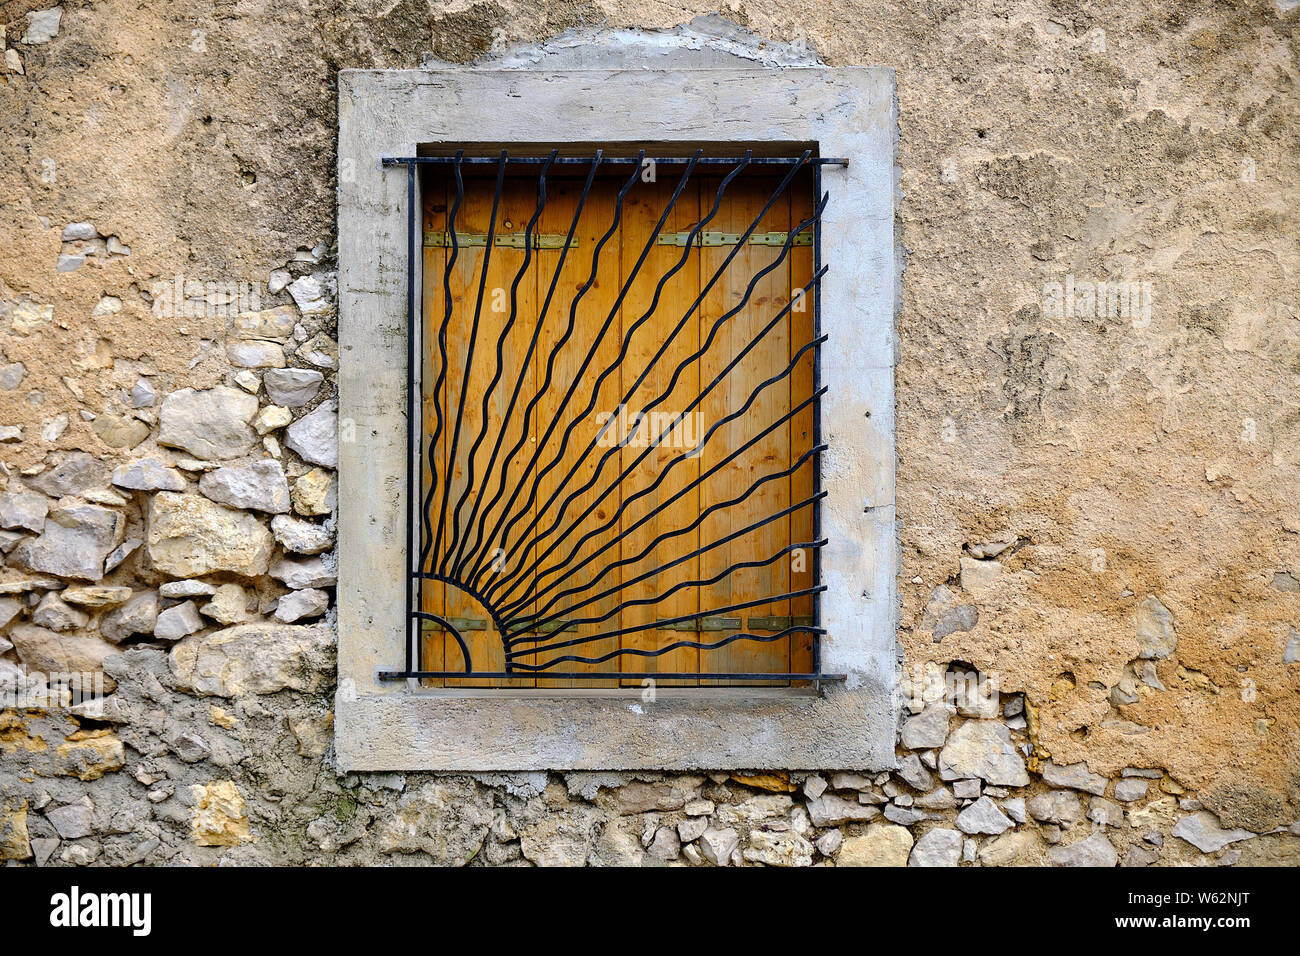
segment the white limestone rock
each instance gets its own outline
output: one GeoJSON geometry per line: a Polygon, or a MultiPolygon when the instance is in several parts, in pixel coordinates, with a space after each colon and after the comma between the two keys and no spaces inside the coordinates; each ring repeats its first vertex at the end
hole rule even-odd
{"type": "Polygon", "coordinates": [[[167,396],[161,407],[161,431],[157,439],[160,445],[180,448],[201,459],[218,460],[234,458],[247,454],[256,444],[256,436],[249,423],[258,410],[259,403],[255,397],[242,390],[223,386],[204,390],[182,389],[167,396]]]}
{"type": "Polygon", "coordinates": [[[273,539],[268,528],[252,514],[231,509],[200,496],[161,492],[152,497],[149,510],[148,551],[156,571],[177,577],[197,577],[218,571],[228,571],[250,578],[266,573],[273,549],[273,539]]]}
{"type": "Polygon", "coordinates": [[[17,564],[30,570],[70,578],[95,581],[103,577],[105,558],[122,541],[126,520],[120,512],[94,505],[73,505],[50,512],[41,535],[18,546],[12,554],[17,564]]]}
{"type": "Polygon", "coordinates": [[[285,433],[285,444],[309,463],[336,469],[338,462],[338,423],[334,401],[327,401],[288,427],[285,433]]]}
{"type": "Polygon", "coordinates": [[[275,459],[263,459],[246,466],[227,466],[202,474],[198,489],[207,497],[217,502],[234,508],[256,510],[278,514],[288,512],[291,505],[289,487],[282,466],[275,459]]]}
{"type": "Polygon", "coordinates": [[[183,491],[186,486],[184,476],[177,470],[167,465],[165,461],[155,456],[147,456],[119,466],[113,472],[112,483],[118,487],[134,490],[147,491],[183,491]]]}
{"type": "Polygon", "coordinates": [[[325,377],[320,371],[297,368],[269,369],[263,376],[263,383],[269,397],[276,405],[295,408],[308,404],[315,398],[325,377]]]}

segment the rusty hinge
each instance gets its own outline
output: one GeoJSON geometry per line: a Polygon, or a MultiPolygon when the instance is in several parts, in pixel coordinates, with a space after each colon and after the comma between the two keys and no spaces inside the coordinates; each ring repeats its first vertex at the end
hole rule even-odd
{"type": "Polygon", "coordinates": [[[813,626],[814,622],[813,615],[802,616],[755,616],[749,618],[747,623],[749,631],[783,631],[795,626],[813,626]]]}
{"type": "MultiPolygon", "coordinates": [[[[459,617],[451,617],[445,619],[459,631],[481,631],[487,629],[487,619],[459,617]]],[[[421,631],[443,631],[444,629],[439,622],[428,619],[421,619],[421,631]]]]}
{"type": "MultiPolygon", "coordinates": [[[[532,245],[533,249],[558,249],[564,247],[567,236],[562,234],[532,234],[532,245]]],[[[493,247],[524,248],[526,233],[499,233],[493,236],[493,247]]],[[[450,235],[444,230],[425,230],[423,240],[424,247],[441,247],[450,248],[452,244],[450,235]]],[[[460,233],[456,232],[457,247],[485,247],[487,243],[487,234],[460,233]]],[[[579,241],[575,235],[570,247],[579,245],[579,241]]]]}
{"type": "Polygon", "coordinates": [[[738,617],[707,616],[689,620],[660,623],[656,626],[661,629],[680,631],[717,631],[739,629],[742,625],[742,620],[738,617]]]}
{"type": "MultiPolygon", "coordinates": [[[[695,247],[735,246],[739,243],[743,234],[738,232],[717,232],[703,231],[695,234],[690,244],[695,247]]],[[[749,237],[746,244],[764,246],[784,246],[789,236],[789,232],[752,233],[749,237]]],[[[683,232],[659,235],[656,240],[656,245],[681,247],[686,245],[691,232],[683,232]]],[[[811,231],[806,230],[795,235],[792,246],[810,246],[814,243],[811,231]]]]}

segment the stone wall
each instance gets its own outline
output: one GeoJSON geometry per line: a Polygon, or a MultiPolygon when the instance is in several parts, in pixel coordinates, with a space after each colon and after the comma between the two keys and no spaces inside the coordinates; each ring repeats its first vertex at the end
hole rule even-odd
{"type": "Polygon", "coordinates": [[[723,48],[774,66],[815,52],[828,64],[883,64],[898,68],[903,247],[898,373],[902,727],[895,773],[831,767],[819,774],[338,774],[331,761],[334,466],[337,460],[334,234],[334,77],[340,67],[413,67],[434,57],[464,62],[519,43],[583,44],[591,27],[661,29],[710,11],[704,4],[464,2],[345,7],[287,1],[258,8],[106,3],[6,3],[0,98],[0,683],[25,697],[0,711],[0,858],[13,865],[305,862],[1059,865],[1282,863],[1300,859],[1300,524],[1294,505],[1300,454],[1294,193],[1296,170],[1294,11],[1269,5],[1028,3],[934,4],[732,2],[723,13],[757,37],[715,18],[659,35],[661,42],[723,48]],[[39,675],[101,670],[108,697],[97,705],[50,698],[39,675]],[[1119,313],[1087,284],[1119,280],[1139,290],[1119,313]]]}

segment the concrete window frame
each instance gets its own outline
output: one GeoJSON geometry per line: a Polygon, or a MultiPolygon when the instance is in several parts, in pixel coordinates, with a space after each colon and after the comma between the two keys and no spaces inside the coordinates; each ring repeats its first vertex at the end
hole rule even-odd
{"type": "Polygon", "coordinates": [[[338,688],[335,703],[336,753],[341,769],[363,771],[675,770],[881,768],[893,767],[898,669],[895,509],[894,364],[899,271],[895,235],[897,120],[894,73],[887,68],[737,67],[699,69],[529,69],[345,70],[339,74],[339,413],[345,427],[339,462],[338,688]],[[831,194],[823,219],[822,330],[830,335],[823,357],[822,433],[830,448],[823,458],[823,534],[831,540],[822,557],[823,669],[849,675],[816,697],[746,688],[659,690],[652,702],[639,689],[512,693],[458,689],[429,692],[378,680],[376,672],[401,666],[405,638],[406,352],[408,183],[403,167],[380,167],[381,156],[416,156],[421,146],[527,143],[817,143],[821,155],[849,157],[849,166],[823,168],[823,188],[831,194]]]}

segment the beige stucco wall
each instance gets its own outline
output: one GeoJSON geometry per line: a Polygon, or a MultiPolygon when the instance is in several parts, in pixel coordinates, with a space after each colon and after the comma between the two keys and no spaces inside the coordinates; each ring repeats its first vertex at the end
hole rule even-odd
{"type": "MultiPolygon", "coordinates": [[[[799,4],[743,1],[721,12],[767,44],[759,60],[780,63],[782,42],[834,65],[887,65],[897,69],[902,247],[897,376],[897,506],[904,680],[957,662],[998,678],[1003,696],[1025,695],[1031,773],[1049,758],[1117,781],[1125,767],[1162,769],[1164,792],[1215,811],[1222,825],[1264,834],[1300,818],[1300,664],[1300,519],[1296,507],[1300,453],[1300,324],[1296,311],[1296,13],[1270,3],[1213,3],[799,4]],[[1118,279],[1149,284],[1150,317],[1044,312],[1045,287],[1118,279]]],[[[35,2],[8,2],[0,105],[0,366],[23,363],[21,382],[0,394],[0,425],[22,430],[0,446],[2,492],[19,493],[74,450],[109,467],[159,452],[158,411],[167,394],[232,382],[228,319],[157,320],[141,293],[178,274],[206,281],[265,283],[273,269],[328,279],[335,236],[336,72],[345,67],[415,68],[432,56],[460,63],[583,27],[665,29],[715,9],[704,3],[504,2],[327,5],[286,2],[221,8],[195,4],[64,3],[56,36],[22,43],[35,2]],[[85,221],[130,249],[59,272],[63,227],[85,221]],[[141,375],[156,385],[157,403],[140,408],[123,399],[141,375]]],[[[379,822],[419,813],[423,831],[475,827],[518,802],[505,828],[593,826],[601,813],[645,812],[636,798],[609,809],[620,781],[500,781],[339,779],[328,766],[329,679],[276,670],[268,698],[243,697],[257,676],[215,702],[194,696],[200,681],[160,645],[109,665],[138,712],[121,724],[78,729],[65,714],[7,716],[0,776],[0,848],[49,838],[44,809],[89,794],[98,820],[129,806],[140,826],[63,839],[54,861],[201,859],[224,852],[297,861],[347,840],[321,824],[341,802],[379,822]],[[168,696],[170,718],[152,724],[148,702],[168,696]],[[180,795],[144,799],[167,782],[180,795]],[[144,758],[162,739],[172,756],[144,758]],[[180,738],[201,735],[208,756],[180,738]]],[[[290,364],[319,368],[301,346],[335,332],[329,289],[319,311],[293,306],[298,332],[283,342],[290,364]]],[[[749,784],[723,780],[660,781],[651,806],[681,807],[703,787],[719,806],[749,784]]],[[[146,547],[105,580],[138,592],[168,581],[146,547]]],[[[241,577],[256,629],[286,588],[258,572],[241,577]]],[[[125,539],[147,532],[148,493],[96,505],[123,515],[125,539]]],[[[313,661],[328,653],[328,616],[319,628],[299,623],[284,640],[313,661]]],[[[1246,858],[1294,855],[1294,836],[1242,841],[1246,858]]],[[[282,448],[291,483],[313,467],[282,448]]],[[[388,852],[430,852],[396,836],[388,852]]],[[[2,583],[24,579],[10,552],[2,583]]],[[[733,48],[748,42],[714,24],[733,48]]],[[[275,637],[236,635],[260,647],[275,637]]]]}

